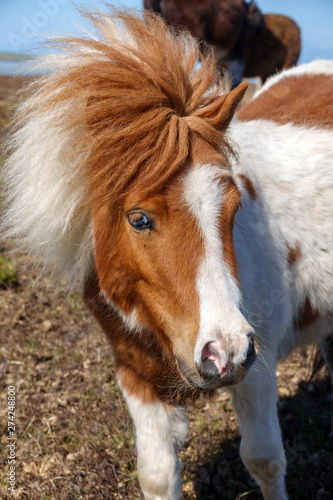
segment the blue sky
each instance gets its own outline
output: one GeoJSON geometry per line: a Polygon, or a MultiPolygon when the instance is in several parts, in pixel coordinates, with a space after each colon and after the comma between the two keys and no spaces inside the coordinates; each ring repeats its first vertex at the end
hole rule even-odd
{"type": "MultiPolygon", "coordinates": [[[[77,31],[71,23],[84,25],[71,0],[0,0],[0,51],[22,52],[27,51],[34,54],[40,37],[35,35],[49,35],[77,31]]],[[[264,13],[275,13],[288,15],[298,22],[302,31],[302,49],[300,62],[307,62],[319,57],[333,59],[333,0],[257,0],[258,5],[264,13]]],[[[103,7],[104,2],[99,0],[76,0],[75,4],[81,6],[103,7]]],[[[143,0],[124,0],[120,2],[115,1],[111,3],[141,9],[143,0]]]]}

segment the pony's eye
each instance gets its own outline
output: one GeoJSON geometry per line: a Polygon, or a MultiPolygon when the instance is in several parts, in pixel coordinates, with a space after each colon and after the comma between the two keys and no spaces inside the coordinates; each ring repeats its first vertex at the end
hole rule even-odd
{"type": "Polygon", "coordinates": [[[140,212],[133,212],[129,214],[128,215],[128,220],[130,224],[134,229],[139,230],[151,229],[152,228],[152,224],[144,213],[140,212]]]}

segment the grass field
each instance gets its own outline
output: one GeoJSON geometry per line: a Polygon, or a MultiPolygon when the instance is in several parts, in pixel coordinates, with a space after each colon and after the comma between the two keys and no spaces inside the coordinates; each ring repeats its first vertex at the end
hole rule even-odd
{"type": "MultiPolygon", "coordinates": [[[[68,284],[43,277],[38,280],[40,272],[38,268],[30,268],[27,256],[13,251],[9,243],[0,238],[0,267],[10,264],[7,274],[12,275],[11,283],[3,278],[0,290],[0,498],[43,500],[100,499],[133,500],[142,498],[136,475],[136,455],[134,430],[125,404],[115,381],[110,349],[100,329],[82,304],[79,291],[69,291],[68,284]],[[8,476],[7,386],[16,386],[16,493],[8,493],[6,480],[8,476]]],[[[311,345],[307,350],[294,352],[285,363],[279,365],[279,412],[288,461],[287,487],[291,500],[328,500],[333,498],[333,452],[328,439],[331,411],[327,373],[324,368],[309,382],[315,350],[311,345]]],[[[186,445],[180,454],[183,464],[184,500],[253,500],[261,498],[259,491],[239,459],[239,430],[228,392],[220,391],[210,398],[204,397],[189,406],[190,433],[186,445]]],[[[16,98],[13,93],[22,83],[22,79],[0,77],[0,128],[4,128],[9,121],[16,98]]]]}

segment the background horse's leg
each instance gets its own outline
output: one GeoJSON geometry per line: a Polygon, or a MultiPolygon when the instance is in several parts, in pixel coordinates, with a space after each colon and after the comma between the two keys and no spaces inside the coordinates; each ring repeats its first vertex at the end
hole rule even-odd
{"type": "Polygon", "coordinates": [[[137,465],[139,481],[146,500],[180,500],[182,496],[181,489],[181,481],[179,473],[180,466],[177,453],[187,437],[187,419],[184,407],[166,404],[159,401],[145,403],[135,396],[126,394],[123,390],[135,425],[137,439],[138,457],[137,465]]]}
{"type": "Polygon", "coordinates": [[[265,500],[283,500],[287,499],[284,480],[286,463],[277,411],[277,393],[275,369],[276,364],[273,358],[264,360],[258,359],[243,382],[233,388],[233,405],[239,421],[242,438],[240,451],[242,459],[247,468],[259,484],[262,490],[265,500]]]}

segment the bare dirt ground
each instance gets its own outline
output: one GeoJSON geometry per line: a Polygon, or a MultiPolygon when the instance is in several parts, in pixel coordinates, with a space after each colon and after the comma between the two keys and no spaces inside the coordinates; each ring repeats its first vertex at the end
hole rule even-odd
{"type": "MultiPolygon", "coordinates": [[[[131,500],[142,498],[136,475],[136,455],[134,430],[125,404],[115,381],[110,349],[100,329],[82,304],[79,291],[69,291],[68,284],[45,277],[39,279],[39,270],[28,268],[28,257],[12,250],[7,242],[0,239],[0,256],[7,263],[14,278],[12,284],[0,283],[0,498],[44,500],[98,499],[131,500]],[[10,385],[16,387],[16,489],[15,493],[9,493],[7,481],[9,468],[7,389],[10,385]]],[[[294,352],[287,361],[279,365],[279,412],[288,461],[287,486],[291,500],[328,500],[333,498],[333,453],[328,440],[331,413],[330,386],[325,367],[309,382],[315,353],[314,345],[305,350],[294,352]]],[[[188,406],[190,429],[187,444],[180,454],[183,464],[184,500],[253,500],[261,498],[259,490],[241,463],[238,452],[240,438],[238,426],[228,393],[220,391],[211,398],[204,397],[188,406]]],[[[15,99],[12,94],[22,82],[15,78],[0,77],[0,125],[2,129],[8,122],[15,99]]]]}

